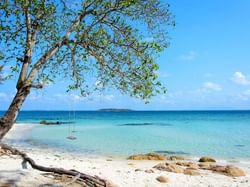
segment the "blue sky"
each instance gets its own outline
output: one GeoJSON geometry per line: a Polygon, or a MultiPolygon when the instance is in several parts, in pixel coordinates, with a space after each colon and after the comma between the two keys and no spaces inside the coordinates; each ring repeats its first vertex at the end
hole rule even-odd
{"type": "MultiPolygon", "coordinates": [[[[207,1],[193,0],[170,0],[171,9],[176,16],[176,20],[177,24],[176,28],[170,31],[171,38],[171,46],[163,52],[157,60],[160,66],[159,75],[161,81],[165,84],[168,89],[168,95],[159,95],[152,99],[150,103],[145,105],[142,101],[122,95],[118,91],[112,90],[107,90],[101,93],[95,93],[86,98],[79,97],[76,93],[66,93],[63,82],[59,82],[55,85],[50,85],[41,91],[33,91],[23,106],[23,110],[33,110],[37,109],[48,110],[92,110],[111,107],[120,108],[128,108],[140,110],[167,110],[232,109],[250,109],[250,21],[249,23],[250,13],[249,9],[250,5],[250,0],[211,0],[207,1]]],[[[4,85],[0,85],[0,110],[5,110],[8,106],[15,91],[15,86],[13,81],[7,81],[4,85]]]]}

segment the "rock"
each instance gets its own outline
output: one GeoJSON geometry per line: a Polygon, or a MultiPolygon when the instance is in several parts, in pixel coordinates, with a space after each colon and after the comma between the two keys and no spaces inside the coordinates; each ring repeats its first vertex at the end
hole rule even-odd
{"type": "Polygon", "coordinates": [[[187,175],[196,176],[201,174],[197,171],[191,168],[188,168],[184,170],[184,174],[187,175]]]}
{"type": "Polygon", "coordinates": [[[217,165],[215,166],[211,166],[209,170],[213,170],[212,171],[220,173],[224,173],[226,168],[226,166],[221,166],[217,165]]]}
{"type": "Polygon", "coordinates": [[[142,171],[142,169],[135,169],[135,172],[142,171]]]}
{"type": "Polygon", "coordinates": [[[192,169],[199,169],[199,166],[196,164],[192,162],[177,162],[176,165],[188,167],[192,169]]]}
{"type": "Polygon", "coordinates": [[[164,170],[166,168],[166,164],[168,163],[160,163],[156,165],[152,168],[154,168],[160,170],[164,170]]]}
{"type": "Polygon", "coordinates": [[[153,173],[155,172],[151,169],[147,169],[149,170],[145,170],[144,172],[149,173],[153,173]]]}
{"type": "Polygon", "coordinates": [[[58,121],[54,122],[50,122],[45,120],[40,121],[40,124],[45,125],[59,125],[62,124],[58,121]]]}
{"type": "Polygon", "coordinates": [[[143,154],[133,155],[128,157],[128,160],[166,160],[166,157],[162,155],[155,153],[146,153],[148,154],[143,154]]]}
{"type": "Polygon", "coordinates": [[[170,155],[169,160],[174,160],[172,161],[177,160],[184,160],[186,159],[182,156],[171,156],[170,155]]]}
{"type": "Polygon", "coordinates": [[[200,169],[208,170],[214,165],[210,162],[202,162],[204,163],[200,163],[197,165],[201,168],[200,169]]]}
{"type": "Polygon", "coordinates": [[[237,167],[233,166],[227,166],[225,169],[225,173],[229,176],[235,177],[246,176],[245,172],[241,169],[237,167]]]}
{"type": "Polygon", "coordinates": [[[160,176],[155,179],[161,183],[165,183],[169,182],[169,179],[166,177],[164,176],[160,176]]]}
{"type": "Polygon", "coordinates": [[[184,169],[182,167],[172,163],[171,164],[167,163],[161,163],[153,167],[154,168],[159,170],[171,172],[178,173],[183,173],[184,171],[184,169]]]}
{"type": "Polygon", "coordinates": [[[241,169],[237,167],[229,165],[227,166],[220,166],[216,165],[218,166],[214,166],[210,168],[210,170],[229,176],[233,177],[237,177],[246,176],[245,172],[241,169]]]}
{"type": "Polygon", "coordinates": [[[216,162],[216,160],[212,158],[208,157],[201,157],[199,160],[199,162],[216,162]]]}

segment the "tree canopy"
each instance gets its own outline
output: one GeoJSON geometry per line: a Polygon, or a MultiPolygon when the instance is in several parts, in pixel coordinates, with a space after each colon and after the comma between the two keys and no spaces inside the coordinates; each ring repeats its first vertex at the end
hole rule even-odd
{"type": "Polygon", "coordinates": [[[113,87],[119,90],[123,93],[146,100],[165,89],[157,79],[157,73],[158,66],[155,60],[160,52],[169,45],[168,28],[175,25],[172,13],[170,11],[170,6],[165,1],[157,0],[77,0],[73,1],[69,0],[0,0],[0,39],[1,53],[3,57],[0,61],[1,65],[7,64],[11,66],[12,71],[19,74],[17,85],[17,89],[24,86],[32,88],[42,88],[46,82],[56,80],[60,78],[66,79],[70,81],[68,90],[75,89],[79,89],[83,96],[95,90],[107,87],[113,87]]]}

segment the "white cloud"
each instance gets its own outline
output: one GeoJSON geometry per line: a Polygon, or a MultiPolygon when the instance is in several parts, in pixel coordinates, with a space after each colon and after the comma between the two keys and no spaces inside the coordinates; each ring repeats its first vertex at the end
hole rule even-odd
{"type": "Polygon", "coordinates": [[[232,79],[232,81],[236,83],[236,84],[243,85],[249,85],[250,84],[250,80],[248,79],[246,75],[245,75],[241,72],[238,71],[234,73],[232,79]]]}
{"type": "Polygon", "coordinates": [[[197,90],[199,94],[200,93],[203,93],[217,91],[221,91],[222,89],[222,88],[219,84],[212,82],[204,82],[202,88],[201,88],[197,90]]]}
{"type": "Polygon", "coordinates": [[[110,101],[114,100],[115,96],[111,94],[95,94],[85,97],[82,96],[77,94],[62,94],[58,93],[60,94],[54,94],[53,96],[54,100],[60,100],[65,102],[65,101],[69,102],[73,102],[75,103],[84,101],[89,102],[89,101],[93,102],[106,101],[110,101]]]}
{"type": "Polygon", "coordinates": [[[197,53],[194,51],[189,51],[188,53],[184,54],[183,53],[180,57],[180,59],[186,61],[190,61],[194,60],[197,56],[197,53]]]}

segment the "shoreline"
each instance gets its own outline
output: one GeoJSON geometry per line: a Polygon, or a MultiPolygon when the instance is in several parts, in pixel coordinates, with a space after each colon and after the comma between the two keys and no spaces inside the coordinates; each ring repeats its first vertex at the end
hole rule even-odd
{"type": "MultiPolygon", "coordinates": [[[[122,158],[106,157],[89,157],[57,152],[32,149],[26,149],[25,151],[29,156],[35,160],[37,164],[52,167],[62,167],[66,169],[74,169],[90,175],[96,175],[104,179],[106,179],[119,186],[123,187],[132,187],[136,186],[141,187],[148,186],[152,187],[157,186],[183,187],[184,186],[222,186],[250,186],[250,169],[246,166],[239,166],[238,163],[233,165],[238,166],[243,169],[246,174],[244,177],[231,177],[205,170],[200,171],[202,175],[196,176],[185,175],[182,173],[176,173],[164,171],[160,171],[152,168],[157,164],[166,162],[167,161],[133,160],[127,160],[122,158]],[[165,184],[159,182],[155,179],[160,176],[164,176],[168,178],[169,182],[165,184]]],[[[0,181],[14,180],[18,180],[17,186],[40,186],[38,185],[49,183],[57,185],[61,183],[45,176],[40,172],[33,169],[29,166],[27,170],[21,169],[21,159],[15,156],[7,157],[9,156],[0,156],[0,181]]],[[[198,163],[191,159],[185,161],[196,163],[198,163]]],[[[225,165],[225,163],[216,162],[216,164],[225,165]]]]}
{"type": "MultiPolygon", "coordinates": [[[[102,153],[98,154],[99,153],[88,153],[78,152],[75,150],[64,149],[61,147],[53,147],[49,145],[36,143],[32,143],[31,141],[27,141],[27,137],[29,137],[30,132],[36,125],[40,125],[41,124],[25,123],[16,123],[13,127],[5,137],[3,142],[12,144],[18,148],[22,149],[26,149],[29,150],[29,149],[46,152],[56,152],[61,153],[70,154],[87,157],[102,158],[108,158],[110,157],[120,159],[126,159],[126,158],[131,155],[126,155],[102,153]],[[19,140],[21,140],[21,144],[20,142],[19,140]],[[28,148],[25,146],[29,146],[28,148]]],[[[244,157],[240,158],[228,157],[229,158],[218,157],[211,155],[185,155],[172,153],[170,154],[164,154],[162,155],[168,156],[179,155],[187,158],[194,161],[198,161],[200,157],[205,156],[214,157],[220,163],[234,163],[250,165],[250,158],[246,158],[244,157]]],[[[138,153],[136,152],[132,154],[144,154],[148,152],[140,152],[138,153]]]]}
{"type": "MultiPolygon", "coordinates": [[[[25,152],[39,164],[51,167],[62,167],[66,169],[74,169],[92,175],[97,175],[102,178],[110,181],[119,186],[132,187],[136,186],[140,187],[149,186],[149,187],[160,186],[180,187],[187,186],[233,186],[250,186],[250,172],[249,163],[242,160],[238,162],[232,162],[229,160],[217,160],[216,164],[223,165],[233,165],[241,168],[247,175],[243,177],[231,177],[205,170],[199,171],[202,175],[196,176],[185,175],[182,173],[176,173],[157,170],[153,168],[157,164],[166,162],[166,160],[159,161],[141,160],[127,160],[126,157],[120,157],[97,155],[96,156],[92,155],[76,154],[65,151],[64,152],[47,148],[43,148],[31,146],[26,147],[18,146],[17,147],[25,152]],[[168,183],[161,183],[155,179],[160,176],[168,177],[168,183]]],[[[17,180],[17,186],[37,186],[48,183],[60,185],[60,182],[54,180],[41,174],[43,173],[28,167],[28,170],[21,169],[21,159],[15,156],[7,157],[9,156],[0,156],[0,182],[11,180],[17,180]]],[[[20,133],[27,133],[32,129],[32,125],[27,126],[19,129],[20,125],[15,125],[15,126],[8,135],[6,139],[20,138],[20,133]]],[[[197,163],[198,157],[186,157],[185,161],[197,163]]]]}

